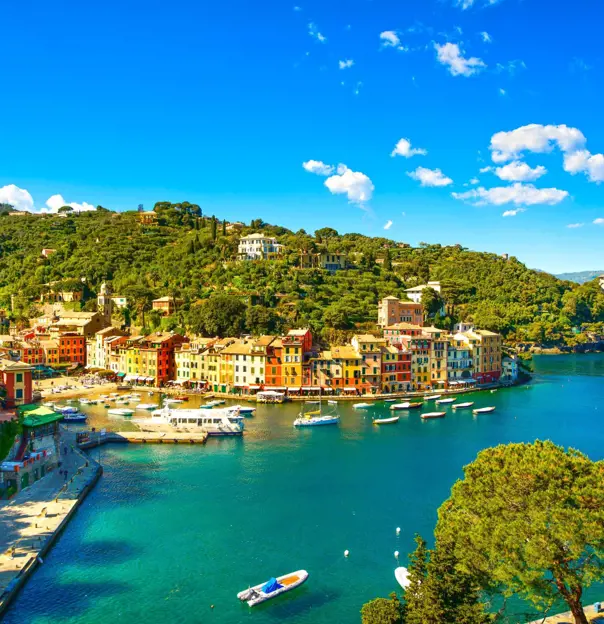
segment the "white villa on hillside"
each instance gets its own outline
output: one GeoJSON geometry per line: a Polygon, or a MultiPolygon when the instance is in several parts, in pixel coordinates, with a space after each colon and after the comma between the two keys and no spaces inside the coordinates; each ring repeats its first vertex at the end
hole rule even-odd
{"type": "Polygon", "coordinates": [[[238,248],[238,258],[241,260],[267,260],[276,258],[282,253],[284,246],[277,243],[276,238],[265,236],[259,233],[254,233],[240,238],[238,248]]]}

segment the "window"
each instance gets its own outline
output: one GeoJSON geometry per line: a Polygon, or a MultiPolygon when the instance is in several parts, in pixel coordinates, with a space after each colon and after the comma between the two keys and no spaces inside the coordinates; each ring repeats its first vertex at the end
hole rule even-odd
{"type": "Polygon", "coordinates": [[[23,390],[21,389],[17,389],[15,395],[16,398],[18,399],[22,399],[23,397],[23,390]]]}
{"type": "MultiPolygon", "coordinates": [[[[21,373],[17,373],[16,376],[16,382],[18,383],[22,383],[23,379],[23,374],[21,373]]],[[[19,396],[18,398],[20,398],[19,396]]]]}

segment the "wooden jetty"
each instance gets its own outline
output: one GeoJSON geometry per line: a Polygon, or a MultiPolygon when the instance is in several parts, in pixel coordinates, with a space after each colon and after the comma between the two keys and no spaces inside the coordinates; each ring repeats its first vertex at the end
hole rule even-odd
{"type": "Polygon", "coordinates": [[[103,433],[97,431],[82,435],[78,440],[78,444],[81,449],[88,449],[96,447],[103,444],[114,443],[153,444],[203,444],[207,441],[208,435],[206,432],[185,432],[177,431],[171,432],[159,431],[155,432],[143,431],[114,432],[108,431],[103,433]]]}

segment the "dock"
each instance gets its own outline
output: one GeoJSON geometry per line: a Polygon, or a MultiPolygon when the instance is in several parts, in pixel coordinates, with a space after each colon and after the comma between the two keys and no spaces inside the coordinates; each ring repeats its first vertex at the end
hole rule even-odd
{"type": "MultiPolygon", "coordinates": [[[[546,616],[529,623],[532,624],[573,624],[575,620],[571,612],[567,612],[551,616],[546,616]]],[[[588,606],[584,608],[584,612],[589,622],[593,622],[604,623],[604,603],[601,603],[600,610],[596,612],[596,608],[594,604],[588,606]]]]}
{"type": "Polygon", "coordinates": [[[90,449],[104,444],[115,443],[148,444],[203,444],[207,441],[208,435],[206,432],[189,432],[141,431],[115,432],[108,431],[106,432],[91,432],[82,438],[78,440],[78,444],[81,449],[90,449]]]}

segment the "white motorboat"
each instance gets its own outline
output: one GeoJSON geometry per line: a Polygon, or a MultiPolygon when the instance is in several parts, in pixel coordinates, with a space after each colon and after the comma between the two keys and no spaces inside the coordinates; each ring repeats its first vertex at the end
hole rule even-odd
{"type": "Polygon", "coordinates": [[[389,399],[384,399],[384,402],[388,403],[393,402],[394,402],[398,399],[394,399],[393,398],[389,399]]]}
{"type": "Polygon", "coordinates": [[[467,409],[473,406],[475,402],[465,402],[461,403],[456,403],[455,405],[451,405],[453,410],[463,409],[467,409]]]}
{"type": "Polygon", "coordinates": [[[256,408],[248,406],[234,405],[236,406],[230,406],[225,409],[232,410],[238,410],[240,414],[253,414],[256,410],[256,408]]]}
{"type": "Polygon", "coordinates": [[[239,413],[239,409],[218,409],[210,411],[199,409],[172,409],[167,406],[159,410],[152,412],[150,420],[138,421],[143,423],[160,424],[167,424],[177,428],[198,428],[212,436],[239,436],[243,434],[244,428],[244,418],[239,413]]]}
{"type": "Polygon", "coordinates": [[[443,399],[439,399],[435,401],[435,404],[450,404],[455,402],[456,400],[456,398],[447,398],[443,399]]]}
{"type": "Polygon", "coordinates": [[[401,566],[396,568],[394,573],[395,577],[401,588],[406,589],[410,586],[410,582],[409,575],[407,568],[401,566]]]}
{"type": "Polygon", "coordinates": [[[446,412],[429,412],[431,413],[427,413],[421,414],[421,418],[424,419],[429,419],[442,418],[446,416],[446,412]]]}
{"type": "Polygon", "coordinates": [[[152,403],[141,403],[136,406],[137,411],[138,410],[154,410],[160,407],[156,404],[152,403]]]}
{"type": "Polygon", "coordinates": [[[436,395],[434,395],[425,397],[425,400],[428,401],[432,400],[436,400],[440,399],[442,395],[438,394],[436,395]]]}
{"type": "Polygon", "coordinates": [[[135,410],[128,408],[112,408],[107,410],[107,413],[111,415],[118,416],[126,417],[131,415],[134,414],[135,410]]]}
{"type": "Polygon", "coordinates": [[[351,406],[355,409],[366,409],[372,407],[372,404],[366,403],[356,403],[351,406]]]}
{"type": "Polygon", "coordinates": [[[492,406],[488,407],[478,408],[473,410],[473,414],[478,414],[495,412],[496,408],[495,406],[492,406]]]}
{"type": "Polygon", "coordinates": [[[266,582],[252,587],[237,594],[238,599],[247,603],[251,607],[266,601],[291,590],[303,584],[308,579],[308,572],[304,570],[301,570],[275,578],[272,578],[266,582]]]}
{"type": "Polygon", "coordinates": [[[400,416],[396,416],[394,417],[377,419],[373,419],[373,424],[377,425],[381,425],[394,424],[398,423],[400,416]]]}
{"type": "Polygon", "coordinates": [[[173,398],[166,398],[164,402],[165,405],[178,404],[185,402],[181,399],[173,398]]]}

